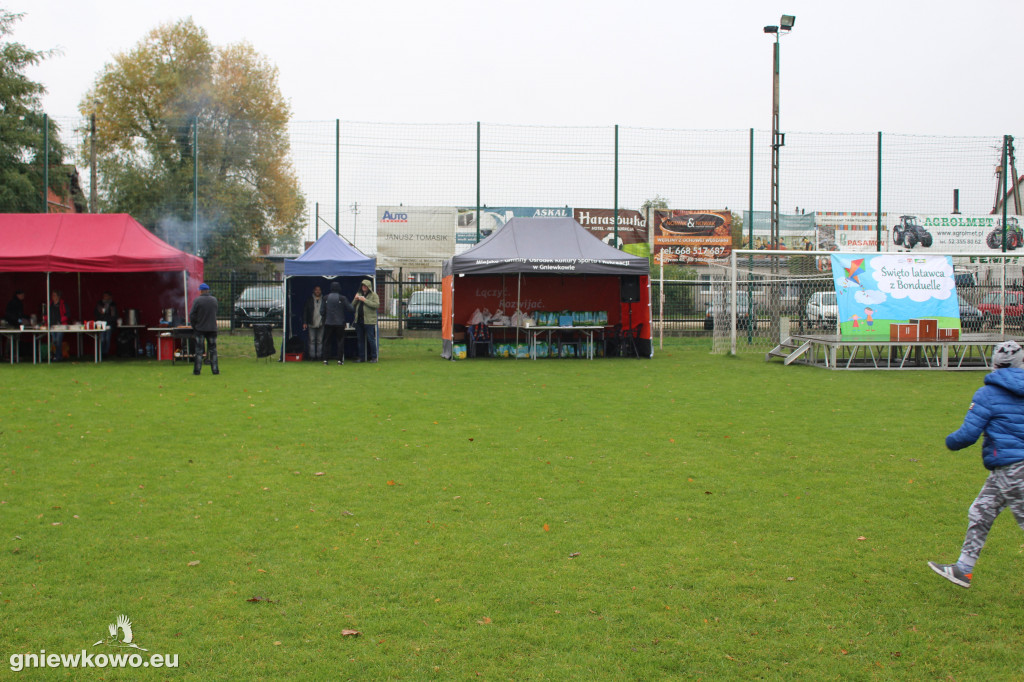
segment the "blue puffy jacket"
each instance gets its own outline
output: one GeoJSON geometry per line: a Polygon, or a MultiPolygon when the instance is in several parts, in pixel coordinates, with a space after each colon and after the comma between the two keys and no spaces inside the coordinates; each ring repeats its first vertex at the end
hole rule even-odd
{"type": "Polygon", "coordinates": [[[1024,369],[1006,368],[989,373],[984,380],[985,385],[976,391],[971,405],[960,428],[946,437],[946,446],[951,450],[960,450],[973,444],[984,433],[982,449],[984,466],[989,470],[1024,460],[1024,369]]]}

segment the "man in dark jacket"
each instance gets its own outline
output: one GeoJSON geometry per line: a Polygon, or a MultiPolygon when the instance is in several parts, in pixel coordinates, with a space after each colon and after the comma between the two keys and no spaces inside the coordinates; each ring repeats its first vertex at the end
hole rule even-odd
{"type": "Polygon", "coordinates": [[[217,350],[217,321],[218,303],[216,298],[212,295],[208,284],[204,283],[199,285],[200,294],[193,303],[190,313],[190,322],[192,326],[195,346],[194,375],[200,375],[204,357],[204,350],[209,353],[211,368],[214,375],[219,374],[219,370],[217,350]]]}
{"type": "Polygon", "coordinates": [[[997,345],[992,354],[993,371],[985,377],[984,386],[977,390],[961,427],[946,437],[946,446],[951,450],[960,450],[973,444],[984,433],[982,449],[983,463],[990,473],[968,513],[968,527],[959,560],[954,564],[947,565],[928,562],[932,570],[955,584],[965,588],[970,587],[974,567],[994,520],[1007,507],[1024,530],[1024,371],[1022,364],[1024,349],[1013,340],[997,345]]]}
{"type": "Polygon", "coordinates": [[[344,345],[345,341],[346,313],[352,312],[352,306],[346,297],[342,295],[340,283],[332,282],[328,296],[324,299],[323,310],[323,317],[326,331],[325,332],[323,349],[324,359],[323,364],[327,365],[331,354],[332,342],[337,340],[338,348],[338,365],[344,365],[345,353],[344,345]]]}

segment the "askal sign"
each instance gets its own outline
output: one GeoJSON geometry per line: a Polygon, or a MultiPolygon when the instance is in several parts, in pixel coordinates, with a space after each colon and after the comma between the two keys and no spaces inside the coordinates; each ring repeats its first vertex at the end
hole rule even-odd
{"type": "Polygon", "coordinates": [[[830,256],[836,293],[840,332],[844,339],[859,338],[890,338],[890,325],[907,323],[913,319],[934,319],[939,329],[960,329],[959,308],[953,276],[952,256],[896,254],[882,254],[871,256],[864,254],[843,253],[830,256]]]}

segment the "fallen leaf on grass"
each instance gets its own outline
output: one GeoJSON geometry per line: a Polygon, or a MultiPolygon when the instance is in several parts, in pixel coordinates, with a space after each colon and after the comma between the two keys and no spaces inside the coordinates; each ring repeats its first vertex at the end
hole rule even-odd
{"type": "Polygon", "coordinates": [[[787,576],[786,581],[795,581],[795,577],[788,577],[787,576]]]}
{"type": "Polygon", "coordinates": [[[325,474],[325,472],[317,472],[313,475],[316,476],[324,476],[325,474]]]}
{"type": "Polygon", "coordinates": [[[578,557],[580,556],[580,552],[574,552],[569,554],[569,558],[573,558],[578,557]]]}
{"type": "Polygon", "coordinates": [[[282,642],[280,641],[276,641],[272,643],[276,646],[278,646],[282,644],[282,642]]]}
{"type": "Polygon", "coordinates": [[[482,620],[478,620],[477,623],[483,625],[491,624],[492,620],[488,617],[484,617],[482,620]]]}
{"type": "Polygon", "coordinates": [[[256,603],[258,602],[275,603],[274,601],[260,596],[255,596],[246,600],[246,601],[256,603]]]}
{"type": "Polygon", "coordinates": [[[342,512],[341,512],[343,516],[353,516],[355,515],[351,512],[347,510],[342,510],[342,512]]]}
{"type": "Polygon", "coordinates": [[[263,573],[267,573],[267,571],[263,569],[257,569],[257,572],[263,573]]]}
{"type": "Polygon", "coordinates": [[[188,562],[187,566],[196,566],[200,564],[200,561],[198,560],[195,560],[188,562]]]}
{"type": "Polygon", "coordinates": [[[359,631],[350,629],[344,629],[340,632],[342,636],[358,636],[361,634],[359,631]]]}
{"type": "Polygon", "coordinates": [[[860,536],[856,539],[859,541],[865,541],[866,539],[866,537],[864,536],[860,536]]]}
{"type": "Polygon", "coordinates": [[[543,525],[543,529],[545,532],[550,531],[550,529],[549,524],[544,523],[546,524],[543,525]]]}

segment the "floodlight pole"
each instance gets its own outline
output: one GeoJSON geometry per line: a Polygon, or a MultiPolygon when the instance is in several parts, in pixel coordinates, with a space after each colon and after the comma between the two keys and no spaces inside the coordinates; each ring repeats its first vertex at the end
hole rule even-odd
{"type": "Polygon", "coordinates": [[[776,30],[773,48],[773,88],[772,111],[771,174],[771,215],[770,238],[771,246],[773,250],[778,248],[779,230],[779,153],[780,143],[779,134],[780,90],[780,31],[776,30]]]}

